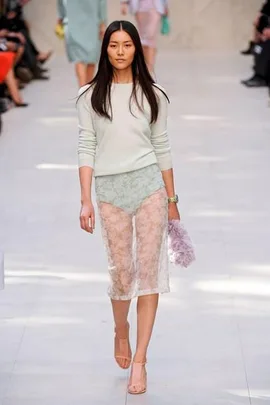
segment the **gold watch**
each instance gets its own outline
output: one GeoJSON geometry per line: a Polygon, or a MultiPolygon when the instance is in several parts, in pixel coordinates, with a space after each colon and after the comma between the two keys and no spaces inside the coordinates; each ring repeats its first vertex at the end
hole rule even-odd
{"type": "Polygon", "coordinates": [[[178,203],[179,201],[178,195],[176,194],[175,196],[171,197],[168,198],[168,202],[171,203],[178,203]]]}

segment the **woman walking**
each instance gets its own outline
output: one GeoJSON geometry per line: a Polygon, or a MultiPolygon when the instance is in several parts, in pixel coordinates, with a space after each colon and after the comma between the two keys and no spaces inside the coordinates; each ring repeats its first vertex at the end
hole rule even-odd
{"type": "Polygon", "coordinates": [[[158,35],[160,31],[161,21],[161,16],[168,14],[168,0],[120,0],[121,4],[121,11],[123,15],[126,15],[129,8],[131,13],[135,15],[136,20],[139,31],[141,37],[141,41],[143,46],[145,58],[149,69],[152,74],[154,72],[154,68],[157,49],[157,43],[158,35]]]}
{"type": "Polygon", "coordinates": [[[106,0],[58,0],[59,23],[64,25],[65,33],[66,48],[69,61],[75,63],[75,67],[76,73],[80,87],[91,81],[93,78],[95,70],[95,66],[98,60],[100,51],[100,40],[103,36],[105,31],[106,14],[107,10],[106,0]]]}
{"type": "Polygon", "coordinates": [[[107,29],[104,36],[97,74],[91,83],[80,90],[77,106],[79,121],[79,143],[78,148],[82,206],[80,216],[81,228],[93,234],[95,227],[95,214],[91,194],[92,178],[94,173],[97,202],[104,240],[108,255],[110,279],[109,295],[111,299],[115,328],[115,358],[119,366],[125,370],[133,362],[128,389],[130,394],[140,394],[146,392],[146,368],[147,350],[152,332],[160,293],[169,292],[169,282],[167,248],[167,233],[168,219],[180,219],[176,203],[170,147],[167,134],[167,113],[168,101],[165,91],[159,86],[155,84],[147,68],[139,35],[134,25],[126,21],[115,21],[107,29]],[[132,360],[132,353],[129,341],[129,329],[128,316],[131,299],[137,297],[137,346],[132,360]]]}

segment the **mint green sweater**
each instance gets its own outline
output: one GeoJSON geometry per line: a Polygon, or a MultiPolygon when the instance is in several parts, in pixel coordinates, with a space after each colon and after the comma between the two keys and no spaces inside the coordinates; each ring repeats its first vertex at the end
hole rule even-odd
{"type": "MultiPolygon", "coordinates": [[[[131,114],[129,106],[130,97],[132,90],[132,83],[124,84],[114,84],[112,86],[111,96],[113,117],[112,121],[96,114],[93,110],[91,103],[92,87],[79,98],[77,106],[79,125],[79,132],[78,153],[79,167],[87,166],[94,168],[94,176],[99,176],[115,174],[127,172],[139,169],[155,163],[157,163],[161,171],[167,170],[172,168],[172,162],[169,141],[167,133],[167,120],[168,102],[166,98],[159,88],[155,88],[159,103],[159,113],[157,121],[150,125],[151,115],[150,105],[144,96],[143,102],[144,108],[141,112],[135,101],[131,102],[131,114]]],[[[79,91],[80,96],[90,85],[82,87],[79,91]]],[[[138,95],[138,100],[141,100],[140,91],[138,95]]]]}

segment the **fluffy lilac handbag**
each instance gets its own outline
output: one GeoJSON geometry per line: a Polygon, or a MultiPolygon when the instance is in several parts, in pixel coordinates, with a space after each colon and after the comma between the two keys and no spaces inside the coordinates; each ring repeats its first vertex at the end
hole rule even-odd
{"type": "Polygon", "coordinates": [[[195,259],[195,254],[193,245],[191,240],[187,231],[184,227],[180,220],[170,220],[168,226],[168,248],[169,258],[170,262],[176,265],[187,268],[195,259]]]}

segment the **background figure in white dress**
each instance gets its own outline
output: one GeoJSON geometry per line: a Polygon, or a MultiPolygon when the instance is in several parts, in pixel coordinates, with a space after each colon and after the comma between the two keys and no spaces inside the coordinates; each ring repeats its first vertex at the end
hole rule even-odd
{"type": "Polygon", "coordinates": [[[121,11],[123,15],[127,14],[129,9],[135,16],[143,47],[146,61],[150,72],[153,73],[154,70],[155,60],[157,49],[157,42],[159,31],[160,33],[161,19],[162,15],[168,15],[168,4],[167,0],[121,0],[121,11]]]}

